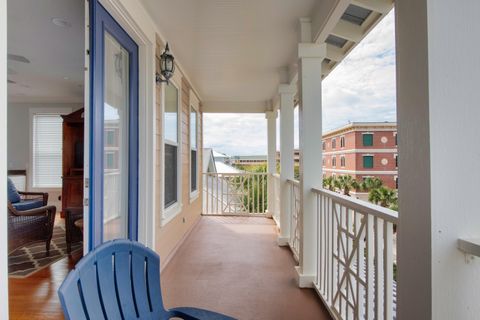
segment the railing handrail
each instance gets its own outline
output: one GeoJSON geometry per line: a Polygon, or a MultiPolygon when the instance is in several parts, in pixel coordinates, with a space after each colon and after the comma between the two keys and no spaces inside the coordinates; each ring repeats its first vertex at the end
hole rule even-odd
{"type": "Polygon", "coordinates": [[[382,207],[378,205],[364,201],[322,188],[312,188],[312,192],[318,194],[322,194],[334,199],[337,202],[356,211],[366,214],[378,217],[386,221],[391,222],[395,224],[398,223],[398,212],[387,208],[382,207]]]}
{"type": "Polygon", "coordinates": [[[216,176],[214,175],[231,176],[237,176],[254,175],[268,175],[268,173],[266,172],[241,172],[237,173],[201,173],[204,175],[209,175],[216,176]]]}
{"type": "Polygon", "coordinates": [[[288,181],[286,182],[296,186],[299,186],[300,184],[299,180],[293,179],[289,179],[285,180],[288,181]]]}

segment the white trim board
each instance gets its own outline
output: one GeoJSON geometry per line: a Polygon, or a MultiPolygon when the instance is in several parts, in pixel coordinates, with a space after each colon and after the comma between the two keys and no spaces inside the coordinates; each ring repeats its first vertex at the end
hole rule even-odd
{"type": "MultiPolygon", "coordinates": [[[[160,206],[161,206],[160,227],[163,227],[171,221],[182,211],[183,206],[182,199],[183,201],[182,188],[182,176],[183,172],[182,167],[183,153],[182,146],[183,142],[182,131],[183,120],[182,89],[182,81],[180,73],[175,73],[170,81],[177,90],[177,143],[176,141],[177,149],[177,202],[171,205],[167,208],[164,207],[165,201],[165,192],[162,188],[160,206]]],[[[161,164],[159,169],[162,174],[160,176],[160,183],[163,187],[165,184],[165,175],[163,174],[165,169],[165,144],[167,141],[165,138],[165,122],[164,118],[165,114],[165,104],[166,98],[165,91],[166,83],[160,83],[162,93],[161,110],[162,115],[161,118],[161,126],[162,130],[161,139],[161,164]]]]}
{"type": "MultiPolygon", "coordinates": [[[[7,150],[7,0],[0,0],[0,150],[7,150]]],[[[0,210],[4,212],[0,214],[0,281],[3,285],[0,286],[0,297],[4,297],[0,301],[0,319],[9,319],[9,313],[8,309],[9,305],[8,292],[8,262],[7,211],[7,197],[6,183],[0,183],[0,210]]],[[[0,181],[7,181],[7,152],[3,152],[0,156],[0,181]]]]}

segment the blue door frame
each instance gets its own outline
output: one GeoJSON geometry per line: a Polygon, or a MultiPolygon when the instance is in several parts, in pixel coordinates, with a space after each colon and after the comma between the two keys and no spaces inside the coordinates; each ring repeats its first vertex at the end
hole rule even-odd
{"type": "Polygon", "coordinates": [[[129,86],[130,90],[129,99],[129,120],[128,129],[129,133],[128,198],[128,238],[137,241],[138,234],[138,116],[138,45],[97,0],[90,0],[90,99],[91,103],[90,114],[90,132],[89,177],[90,181],[89,192],[89,250],[93,250],[97,246],[103,242],[103,202],[104,192],[103,188],[104,150],[104,36],[106,31],[118,41],[129,52],[129,86]]]}

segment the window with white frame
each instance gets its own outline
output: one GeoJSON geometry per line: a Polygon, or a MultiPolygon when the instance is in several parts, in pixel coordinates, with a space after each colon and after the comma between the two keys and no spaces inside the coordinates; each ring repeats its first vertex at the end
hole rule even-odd
{"type": "Polygon", "coordinates": [[[62,188],[62,158],[63,136],[63,119],[59,113],[32,113],[32,141],[32,188],[62,188]]]}
{"type": "Polygon", "coordinates": [[[340,139],[340,147],[343,148],[345,147],[345,136],[342,136],[340,139]]]}
{"type": "Polygon", "coordinates": [[[179,145],[179,136],[178,132],[179,124],[179,104],[178,89],[171,83],[165,86],[165,99],[164,122],[164,203],[164,207],[167,208],[178,202],[179,196],[179,185],[178,181],[179,167],[179,145]]]}
{"type": "Polygon", "coordinates": [[[332,166],[335,167],[336,167],[336,158],[334,155],[332,158],[332,166]]]}
{"type": "Polygon", "coordinates": [[[190,176],[191,174],[190,181],[190,190],[192,194],[198,190],[198,133],[198,129],[197,125],[198,115],[196,110],[191,106],[190,115],[190,176]]]}
{"type": "Polygon", "coordinates": [[[345,156],[342,156],[340,157],[341,167],[345,167],[346,163],[346,161],[345,156]]]}

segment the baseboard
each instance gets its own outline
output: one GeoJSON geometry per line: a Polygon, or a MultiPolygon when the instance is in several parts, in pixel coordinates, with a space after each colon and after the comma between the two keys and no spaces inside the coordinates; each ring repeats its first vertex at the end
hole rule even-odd
{"type": "Polygon", "coordinates": [[[160,273],[164,272],[163,271],[170,262],[179,249],[190,235],[192,231],[193,231],[200,221],[202,217],[201,214],[192,225],[182,237],[164,261],[166,262],[161,266],[160,273]]]}
{"type": "Polygon", "coordinates": [[[271,212],[267,209],[266,211],[265,209],[265,217],[268,218],[272,218],[273,216],[271,212]]]}
{"type": "Polygon", "coordinates": [[[280,246],[289,246],[289,239],[290,241],[289,237],[286,237],[278,236],[277,240],[277,244],[280,246]]]}
{"type": "Polygon", "coordinates": [[[296,273],[297,283],[300,288],[314,288],[315,275],[306,275],[301,273],[300,271],[300,267],[298,266],[295,267],[296,273]]]}

